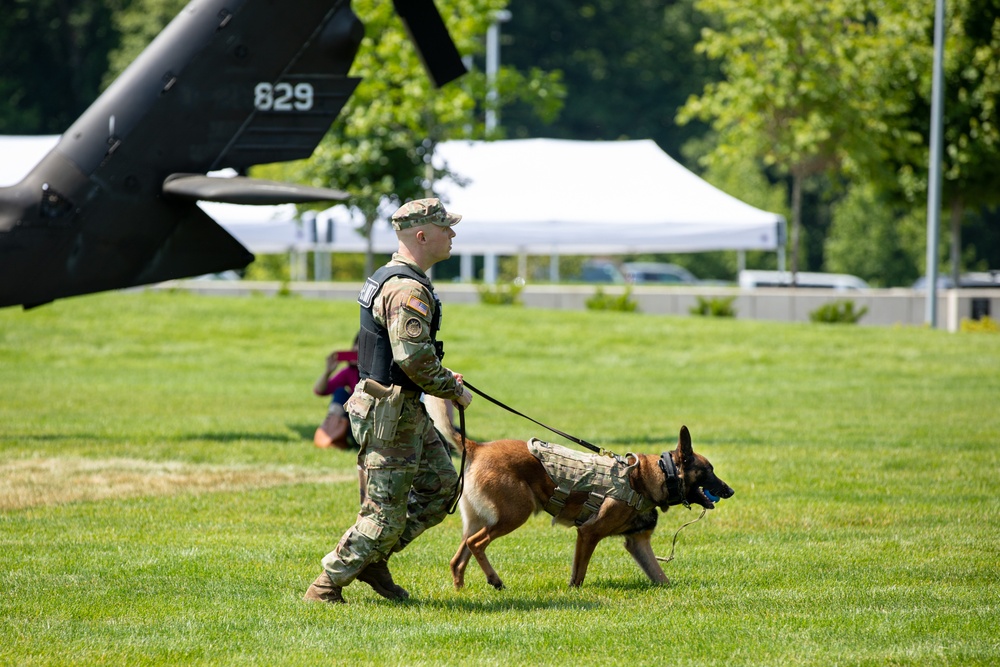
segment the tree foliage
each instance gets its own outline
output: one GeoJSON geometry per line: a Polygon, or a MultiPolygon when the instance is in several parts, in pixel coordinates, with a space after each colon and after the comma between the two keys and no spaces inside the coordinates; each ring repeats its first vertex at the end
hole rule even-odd
{"type": "Polygon", "coordinates": [[[0,108],[0,133],[17,134],[54,134],[63,132],[87,107],[99,93],[101,81],[107,66],[107,52],[119,39],[111,24],[111,13],[125,4],[125,0],[5,0],[0,11],[0,108]]]}
{"type": "Polygon", "coordinates": [[[922,55],[904,47],[924,24],[899,0],[833,0],[816,5],[785,0],[699,0],[697,7],[725,22],[722,30],[705,29],[697,49],[721,63],[724,79],[706,86],[702,95],[690,98],[678,116],[682,123],[694,118],[710,121],[719,141],[704,163],[729,162],[749,153],[792,179],[792,271],[798,270],[799,232],[801,225],[801,194],[805,179],[821,174],[849,171],[884,163],[889,156],[909,151],[919,138],[892,121],[907,112],[912,93],[903,85],[884,86],[884,82],[915,80],[922,55]]]}
{"type": "Polygon", "coordinates": [[[954,3],[956,15],[952,20],[946,45],[946,92],[944,140],[945,144],[944,201],[960,200],[963,206],[982,207],[1000,205],[1000,73],[1000,0],[959,0],[954,3]]]}
{"type": "Polygon", "coordinates": [[[827,270],[856,275],[875,286],[909,285],[923,273],[919,261],[924,249],[925,218],[917,210],[907,207],[894,206],[870,181],[853,186],[833,207],[833,224],[825,242],[827,270]]]}
{"type": "MultiPolygon", "coordinates": [[[[950,236],[953,279],[958,280],[962,262],[962,227],[968,208],[978,212],[1000,203],[1000,120],[998,113],[1000,98],[1000,0],[957,0],[950,4],[952,10],[947,23],[945,47],[945,91],[943,145],[943,204],[950,213],[950,236]]],[[[904,165],[904,173],[917,175],[917,191],[922,193],[927,181],[922,170],[904,165]]],[[[919,125],[919,115],[910,116],[918,129],[929,131],[929,124],[919,125]]]]}
{"type": "Polygon", "coordinates": [[[549,0],[545,2],[511,1],[511,22],[503,24],[503,50],[501,60],[521,69],[533,66],[563,73],[568,99],[557,124],[548,125],[521,104],[505,111],[501,120],[509,136],[526,137],[546,136],[582,140],[653,139],[667,152],[680,159],[682,144],[705,131],[703,124],[679,127],[673,117],[687,97],[718,77],[718,65],[696,55],[693,48],[708,19],[694,8],[694,0],[549,0]]]}
{"type": "MultiPolygon", "coordinates": [[[[485,131],[481,115],[486,94],[485,73],[475,70],[440,89],[435,89],[391,4],[377,0],[354,0],[354,9],[366,26],[366,34],[351,72],[363,80],[310,160],[279,168],[286,177],[315,185],[343,189],[351,195],[347,203],[359,209],[366,216],[362,232],[368,235],[383,206],[431,194],[433,181],[442,175],[431,167],[431,157],[438,141],[459,138],[483,138],[485,131]]],[[[496,83],[499,101],[504,104],[516,99],[531,106],[541,117],[552,118],[562,105],[563,91],[558,76],[532,68],[523,73],[508,66],[502,67],[496,83]]],[[[484,48],[483,37],[496,12],[504,7],[506,0],[441,0],[438,5],[461,54],[480,54],[484,48]]]]}
{"type": "MultiPolygon", "coordinates": [[[[711,122],[719,143],[705,159],[706,164],[736,160],[749,153],[792,179],[793,232],[792,237],[793,269],[798,245],[796,240],[801,221],[798,191],[804,178],[822,174],[834,185],[845,179],[861,188],[852,196],[872,197],[883,208],[875,220],[892,219],[864,237],[889,243],[883,252],[894,254],[907,246],[884,235],[886,225],[906,226],[926,195],[931,58],[932,6],[900,0],[833,0],[817,6],[786,1],[699,0],[698,7],[725,22],[724,30],[706,30],[698,49],[721,62],[724,79],[708,85],[701,96],[691,98],[680,113],[681,121],[697,117],[711,122]],[[900,198],[908,207],[892,206],[900,198]]],[[[1000,60],[1000,3],[996,0],[956,0],[949,21],[946,60],[945,198],[959,221],[966,201],[982,207],[997,203],[1000,161],[996,107],[1000,60]]],[[[826,247],[834,253],[834,265],[870,265],[861,252],[847,262],[848,234],[851,204],[846,204],[840,215],[844,228],[835,230],[826,247]]],[[[895,280],[913,271],[889,260],[881,279],[895,280]]]]}
{"type": "MultiPolygon", "coordinates": [[[[502,70],[496,84],[503,109],[496,137],[549,136],[587,140],[649,137],[699,170],[715,185],[761,208],[788,213],[794,230],[801,229],[800,246],[808,253],[803,268],[852,271],[877,284],[903,284],[922,268],[926,195],[933,4],[901,0],[830,0],[820,4],[775,0],[551,0],[542,4],[511,0],[512,19],[503,25],[502,70]]],[[[310,162],[262,168],[268,175],[349,190],[354,204],[369,212],[384,195],[393,201],[423,195],[433,179],[427,161],[437,141],[461,137],[482,138],[486,81],[481,67],[486,27],[506,0],[437,0],[460,50],[473,61],[473,73],[439,91],[433,88],[388,1],[353,0],[368,32],[353,73],[366,79],[310,162]]],[[[61,133],[187,2],[183,0],[6,0],[0,19],[0,133],[61,133]]],[[[945,63],[944,203],[952,217],[954,253],[967,268],[996,267],[1000,250],[1000,132],[997,103],[1000,92],[1000,0],[949,0],[945,63]]],[[[708,253],[680,260],[701,276],[729,277],[735,270],[734,255],[708,253]]],[[[766,266],[773,255],[749,256],[750,264],[766,266]]]]}
{"type": "Polygon", "coordinates": [[[182,9],[187,5],[190,0],[132,0],[131,6],[116,13],[113,18],[115,27],[121,36],[120,41],[108,56],[108,69],[104,77],[104,86],[109,85],[145,48],[182,9]]]}

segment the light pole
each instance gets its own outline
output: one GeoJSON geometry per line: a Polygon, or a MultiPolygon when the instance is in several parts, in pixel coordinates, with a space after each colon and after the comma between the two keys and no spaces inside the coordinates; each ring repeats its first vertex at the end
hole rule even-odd
{"type": "Polygon", "coordinates": [[[488,137],[495,130],[498,121],[496,79],[500,61],[500,24],[509,21],[513,14],[508,10],[499,10],[494,15],[494,19],[487,31],[486,42],[486,73],[487,85],[485,123],[485,130],[488,137]]]}
{"type": "Polygon", "coordinates": [[[941,176],[944,84],[943,69],[945,0],[936,0],[935,6],[933,76],[932,88],[927,217],[926,282],[925,324],[932,328],[936,327],[937,317],[938,247],[941,205],[941,176]]]}

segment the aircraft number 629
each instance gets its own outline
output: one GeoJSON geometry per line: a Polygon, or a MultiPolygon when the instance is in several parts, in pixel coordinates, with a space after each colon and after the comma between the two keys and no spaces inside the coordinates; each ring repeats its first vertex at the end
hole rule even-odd
{"type": "Polygon", "coordinates": [[[289,83],[280,83],[274,84],[262,82],[257,84],[254,90],[254,105],[257,110],[282,112],[289,111],[308,111],[313,108],[314,100],[314,89],[310,83],[300,83],[293,85],[289,83]]]}

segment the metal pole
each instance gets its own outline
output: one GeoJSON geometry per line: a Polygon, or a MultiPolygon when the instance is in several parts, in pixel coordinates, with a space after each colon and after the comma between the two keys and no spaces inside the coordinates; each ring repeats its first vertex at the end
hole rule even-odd
{"type": "Polygon", "coordinates": [[[486,70],[487,86],[485,120],[485,129],[488,137],[496,128],[498,121],[496,78],[500,62],[500,23],[509,21],[512,15],[508,10],[499,10],[494,15],[494,20],[487,30],[486,43],[486,70]]]}
{"type": "Polygon", "coordinates": [[[936,328],[937,318],[938,247],[941,207],[941,176],[944,84],[943,69],[945,0],[936,0],[935,5],[933,75],[932,89],[927,219],[926,286],[925,324],[932,328],[936,328]]]}

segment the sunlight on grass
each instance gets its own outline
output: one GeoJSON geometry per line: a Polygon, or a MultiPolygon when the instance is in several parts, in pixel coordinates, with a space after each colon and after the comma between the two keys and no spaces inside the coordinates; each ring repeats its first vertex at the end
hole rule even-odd
{"type": "Polygon", "coordinates": [[[75,457],[31,458],[0,463],[0,511],[14,510],[29,507],[84,501],[113,500],[133,497],[204,491],[234,491],[286,484],[313,482],[333,482],[356,481],[356,475],[326,474],[310,470],[269,470],[253,467],[196,466],[177,462],[154,462],[137,459],[87,459],[75,457]]]}
{"type": "MultiPolygon", "coordinates": [[[[355,453],[317,450],[310,441],[327,405],[310,391],[326,352],[350,342],[357,328],[357,304],[293,299],[216,299],[181,294],[132,292],[70,299],[30,311],[0,310],[0,632],[0,664],[562,665],[567,663],[705,665],[990,665],[1000,663],[1000,591],[996,565],[1000,560],[1000,342],[999,337],[906,328],[840,327],[616,313],[445,306],[446,363],[485,391],[547,423],[615,451],[657,453],[675,446],[681,423],[737,494],[680,534],[668,586],[652,586],[615,538],[600,543],[582,589],[568,589],[575,534],[540,515],[490,547],[490,557],[508,588],[495,592],[472,562],[462,592],[453,589],[447,563],[459,544],[460,517],[451,516],[392,559],[393,574],[412,596],[405,604],[388,603],[357,582],[345,590],[348,606],[307,605],[300,598],[358,509],[355,453]]],[[[468,412],[468,430],[475,439],[558,437],[477,398],[468,412]]],[[[660,516],[653,549],[666,557],[674,530],[697,514],[676,508],[660,516]]]]}

